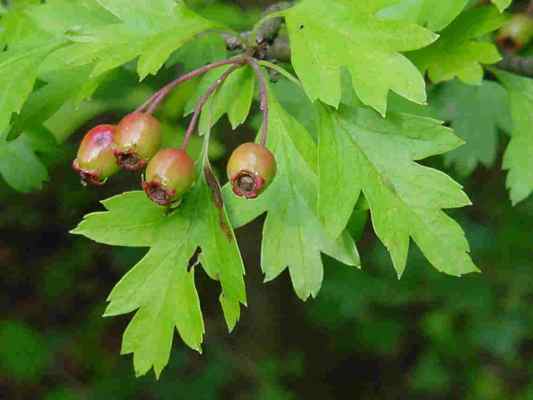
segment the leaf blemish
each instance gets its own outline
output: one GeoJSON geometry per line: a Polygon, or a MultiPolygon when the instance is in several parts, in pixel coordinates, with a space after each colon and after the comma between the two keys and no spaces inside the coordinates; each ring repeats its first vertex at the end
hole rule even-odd
{"type": "Polygon", "coordinates": [[[187,271],[189,271],[197,265],[199,264],[199,258],[201,254],[201,248],[199,247],[197,247],[194,253],[189,260],[188,264],[187,271]]]}
{"type": "Polygon", "coordinates": [[[213,196],[213,200],[218,210],[219,216],[219,224],[226,237],[229,241],[233,241],[232,231],[227,222],[225,217],[224,210],[224,204],[222,195],[219,184],[211,169],[209,165],[204,166],[204,175],[207,183],[211,190],[213,196]]]}

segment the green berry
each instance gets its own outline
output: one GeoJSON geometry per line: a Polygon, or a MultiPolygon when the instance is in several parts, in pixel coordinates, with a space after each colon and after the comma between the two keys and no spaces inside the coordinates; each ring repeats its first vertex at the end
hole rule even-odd
{"type": "Polygon", "coordinates": [[[264,146],[254,143],[244,143],[234,150],[227,164],[227,174],[232,186],[233,191],[237,196],[251,199],[255,198],[267,188],[273,179],[276,173],[276,162],[273,154],[264,146]]]}
{"type": "Polygon", "coordinates": [[[115,125],[98,125],[89,131],[84,137],[79,147],[76,159],[73,162],[73,168],[80,174],[83,184],[102,185],[111,176],[120,170],[113,153],[115,125]]]}
{"type": "Polygon", "coordinates": [[[159,121],[150,114],[135,112],[124,117],[117,126],[115,137],[115,155],[120,166],[125,170],[134,171],[142,169],[147,163],[156,153],[159,149],[161,144],[161,127],[159,121]]]}
{"type": "Polygon", "coordinates": [[[143,188],[150,199],[158,204],[166,206],[178,201],[192,186],[196,177],[194,162],[187,154],[184,150],[178,150],[169,148],[160,150],[150,161],[147,166],[145,174],[145,179],[143,183],[143,188]]]}

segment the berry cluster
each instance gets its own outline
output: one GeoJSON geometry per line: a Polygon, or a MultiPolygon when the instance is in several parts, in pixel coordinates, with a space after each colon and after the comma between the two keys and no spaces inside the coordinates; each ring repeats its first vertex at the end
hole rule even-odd
{"type": "Polygon", "coordinates": [[[194,185],[196,174],[194,162],[186,151],[190,137],[196,126],[200,112],[209,98],[232,72],[244,64],[250,64],[258,74],[261,86],[261,106],[264,116],[261,144],[245,143],[239,146],[232,154],[227,166],[227,173],[234,192],[237,196],[249,199],[255,198],[266,189],[276,174],[276,162],[272,153],[265,147],[268,125],[268,108],[266,98],[266,86],[260,69],[253,58],[236,58],[208,65],[192,72],[168,84],[155,94],[136,111],[127,115],[116,125],[105,124],[96,126],[85,135],[79,147],[73,166],[80,176],[83,184],[103,185],[107,179],[121,170],[132,171],[140,171],[146,167],[142,181],[142,186],[149,199],[162,206],[169,206],[178,202],[187,191],[194,185]],[[171,90],[180,83],[224,64],[234,64],[207,91],[199,100],[180,149],[168,148],[161,148],[161,127],[159,122],[152,114],[156,107],[171,90]]]}

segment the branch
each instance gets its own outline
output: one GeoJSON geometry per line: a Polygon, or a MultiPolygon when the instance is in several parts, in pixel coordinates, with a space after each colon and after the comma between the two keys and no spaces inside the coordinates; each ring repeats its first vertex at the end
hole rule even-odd
{"type": "Polygon", "coordinates": [[[263,114],[263,122],[261,130],[260,139],[260,144],[264,146],[266,145],[268,133],[269,115],[268,95],[266,81],[263,73],[259,65],[255,59],[251,57],[247,57],[246,61],[253,69],[256,75],[259,82],[260,98],[260,108],[263,114]]]}
{"type": "Polygon", "coordinates": [[[504,70],[518,74],[524,76],[533,78],[533,57],[526,57],[510,54],[503,54],[503,58],[496,66],[504,70]]]}
{"type": "MultiPolygon", "coordinates": [[[[277,35],[281,27],[283,21],[283,17],[273,17],[265,20],[257,29],[255,33],[256,42],[261,43],[267,41],[272,41],[277,35]]],[[[287,1],[283,1],[272,5],[265,9],[263,13],[263,18],[267,18],[271,14],[284,10],[292,6],[292,3],[287,1]]]]}
{"type": "Polygon", "coordinates": [[[171,91],[177,86],[185,82],[203,74],[211,70],[225,65],[234,64],[242,64],[242,57],[238,56],[236,57],[206,65],[188,73],[174,80],[166,85],[154,94],[135,111],[137,112],[141,112],[146,109],[146,113],[152,114],[158,106],[171,91]]]}
{"type": "Polygon", "coordinates": [[[263,11],[261,20],[257,23],[252,31],[243,32],[239,34],[223,33],[222,36],[226,43],[228,50],[246,50],[250,48],[261,48],[266,47],[266,51],[261,54],[252,54],[254,57],[262,59],[266,56],[267,57],[285,61],[288,60],[288,56],[277,56],[278,54],[287,54],[288,44],[288,39],[281,43],[276,43],[280,36],[280,31],[282,26],[283,20],[282,16],[273,15],[292,6],[292,1],[281,1],[270,6],[263,11]]]}

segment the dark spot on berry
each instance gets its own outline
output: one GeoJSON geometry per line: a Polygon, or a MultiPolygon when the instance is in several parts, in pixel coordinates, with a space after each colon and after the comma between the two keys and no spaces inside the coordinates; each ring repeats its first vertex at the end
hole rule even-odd
{"type": "Polygon", "coordinates": [[[244,192],[252,192],[255,188],[255,180],[252,176],[248,175],[242,175],[238,178],[237,183],[238,187],[244,192]]]}
{"type": "Polygon", "coordinates": [[[136,153],[131,151],[127,152],[116,152],[115,154],[117,161],[121,168],[130,171],[136,171],[142,169],[146,165],[146,161],[140,158],[136,153]]]}
{"type": "Polygon", "coordinates": [[[160,184],[156,182],[145,182],[143,185],[145,192],[151,200],[158,204],[164,206],[169,206],[172,202],[171,198],[173,196],[166,190],[160,184]]]}
{"type": "Polygon", "coordinates": [[[299,26],[299,30],[301,30],[305,27],[304,26],[303,24],[299,26]]]}

